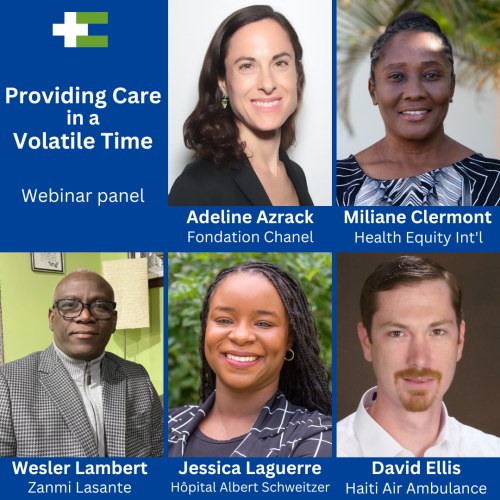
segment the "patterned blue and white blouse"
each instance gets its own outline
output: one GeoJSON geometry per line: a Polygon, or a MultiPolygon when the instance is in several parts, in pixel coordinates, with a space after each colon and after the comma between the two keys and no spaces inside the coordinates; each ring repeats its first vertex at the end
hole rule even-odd
{"type": "Polygon", "coordinates": [[[348,159],[337,161],[337,206],[495,206],[500,205],[500,161],[495,159],[488,159],[479,154],[475,154],[450,166],[438,169],[413,177],[389,180],[377,180],[366,175],[361,169],[352,154],[348,159]]]}

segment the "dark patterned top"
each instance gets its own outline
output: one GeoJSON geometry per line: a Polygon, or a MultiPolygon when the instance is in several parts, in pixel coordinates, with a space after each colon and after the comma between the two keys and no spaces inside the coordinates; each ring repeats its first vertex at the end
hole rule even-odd
{"type": "Polygon", "coordinates": [[[413,177],[390,180],[377,180],[366,175],[361,169],[352,154],[348,159],[337,161],[337,206],[495,206],[500,205],[500,161],[496,159],[488,159],[479,154],[475,154],[450,166],[439,169],[413,177]]]}
{"type": "MultiPolygon", "coordinates": [[[[250,430],[241,443],[230,456],[239,457],[332,457],[332,418],[316,411],[312,412],[289,403],[279,389],[274,396],[268,401],[250,430]]],[[[186,406],[169,410],[168,421],[168,457],[184,457],[187,442],[213,405],[215,400],[215,392],[200,406],[196,405],[186,406]]]]}

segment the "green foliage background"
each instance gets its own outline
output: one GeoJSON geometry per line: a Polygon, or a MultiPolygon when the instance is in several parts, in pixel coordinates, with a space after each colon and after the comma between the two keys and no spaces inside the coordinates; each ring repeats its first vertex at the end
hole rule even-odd
{"type": "Polygon", "coordinates": [[[208,286],[222,269],[250,261],[263,261],[275,264],[289,272],[298,279],[310,304],[320,336],[320,345],[324,353],[324,361],[331,371],[332,349],[332,255],[328,253],[168,253],[168,408],[198,403],[199,372],[201,365],[198,352],[200,329],[199,317],[203,300],[208,286]]]}

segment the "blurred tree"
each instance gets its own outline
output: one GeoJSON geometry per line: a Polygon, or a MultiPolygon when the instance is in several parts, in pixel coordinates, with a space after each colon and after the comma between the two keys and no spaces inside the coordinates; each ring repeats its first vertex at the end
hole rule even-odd
{"type": "Polygon", "coordinates": [[[324,353],[324,361],[331,371],[332,349],[332,256],[328,253],[168,253],[168,408],[198,403],[199,372],[201,365],[199,357],[200,315],[203,300],[208,286],[218,273],[224,268],[250,261],[266,261],[280,266],[298,279],[310,304],[320,336],[320,345],[324,353]]]}
{"type": "Polygon", "coordinates": [[[457,74],[457,85],[474,85],[479,91],[490,78],[494,88],[498,86],[500,74],[500,0],[337,0],[337,112],[350,134],[352,129],[349,119],[349,110],[350,90],[355,72],[361,61],[368,59],[372,47],[377,38],[383,33],[388,22],[409,10],[418,10],[426,13],[435,19],[452,44],[457,74]]]}

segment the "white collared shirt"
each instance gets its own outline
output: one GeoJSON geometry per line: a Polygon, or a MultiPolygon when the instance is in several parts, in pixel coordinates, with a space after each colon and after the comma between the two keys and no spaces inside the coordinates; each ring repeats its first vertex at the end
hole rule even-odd
{"type": "MultiPolygon", "coordinates": [[[[377,388],[375,387],[366,392],[361,400],[357,411],[341,421],[337,423],[337,457],[414,457],[415,455],[401,445],[381,426],[369,415],[367,411],[375,401],[377,388]]],[[[439,435],[434,445],[425,451],[424,457],[500,457],[500,438],[488,434],[460,423],[454,418],[449,416],[443,402],[439,435]]]]}

